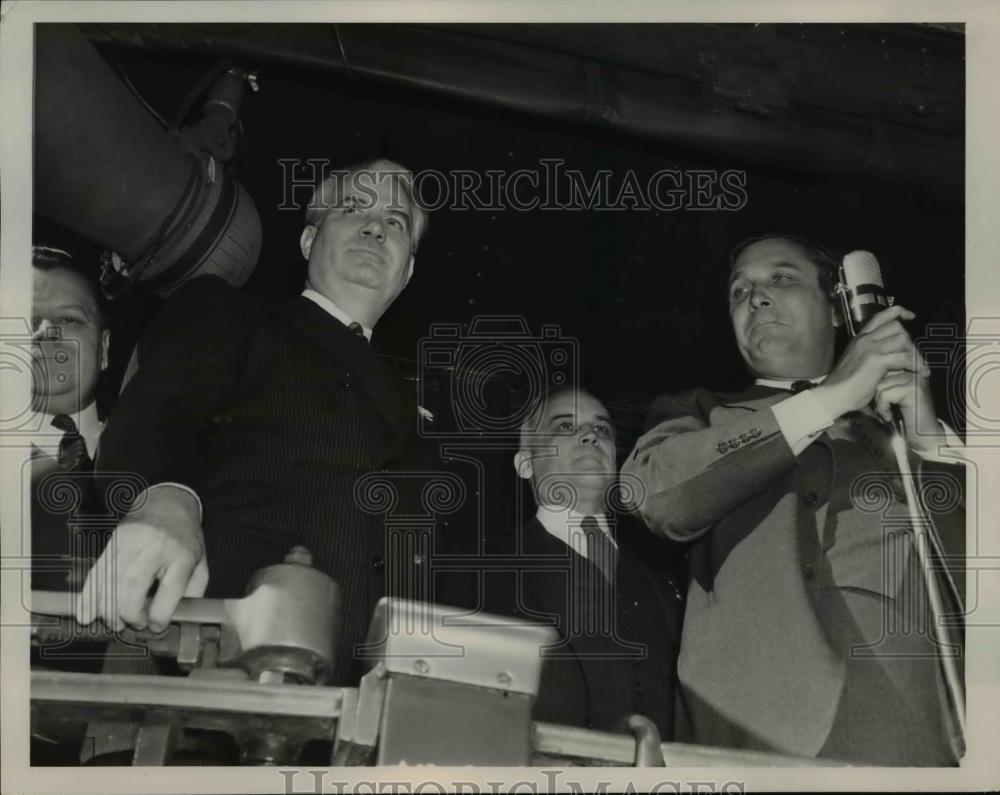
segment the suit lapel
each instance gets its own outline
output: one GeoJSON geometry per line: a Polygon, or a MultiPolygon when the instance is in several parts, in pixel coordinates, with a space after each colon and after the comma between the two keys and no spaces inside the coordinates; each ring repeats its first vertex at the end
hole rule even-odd
{"type": "Polygon", "coordinates": [[[522,553],[524,557],[539,558],[550,558],[553,564],[551,568],[560,570],[535,570],[526,578],[529,593],[545,611],[559,615],[563,621],[570,617],[571,609],[583,610],[600,609],[595,602],[612,598],[609,585],[598,567],[561,540],[549,533],[537,518],[533,517],[523,528],[522,553]],[[577,604],[571,605],[569,600],[577,600],[577,604]],[[595,588],[600,590],[602,595],[596,595],[595,588]]]}
{"type": "Polygon", "coordinates": [[[407,427],[404,400],[399,378],[392,369],[365,340],[352,332],[343,324],[309,299],[300,296],[290,302],[276,308],[275,312],[294,328],[307,337],[330,357],[351,373],[351,377],[371,400],[382,415],[397,434],[407,427]]]}
{"type": "Polygon", "coordinates": [[[522,548],[526,556],[538,556],[561,557],[568,555],[580,559],[581,564],[587,562],[573,548],[548,532],[536,516],[524,525],[522,548]]]}

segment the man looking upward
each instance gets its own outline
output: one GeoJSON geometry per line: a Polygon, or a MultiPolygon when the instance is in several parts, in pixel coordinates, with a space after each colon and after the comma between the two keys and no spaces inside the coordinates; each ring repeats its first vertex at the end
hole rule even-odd
{"type": "Polygon", "coordinates": [[[625,515],[613,512],[613,490],[617,483],[616,432],[608,411],[598,399],[582,389],[563,386],[538,399],[521,428],[520,448],[513,459],[518,476],[530,482],[537,507],[536,515],[514,531],[516,543],[512,558],[495,564],[509,571],[486,573],[487,610],[553,624],[561,640],[549,651],[535,707],[535,719],[608,731],[620,729],[622,720],[638,712],[653,721],[663,737],[670,737],[675,689],[675,665],[679,631],[679,603],[672,585],[648,567],[631,546],[625,515]]]}

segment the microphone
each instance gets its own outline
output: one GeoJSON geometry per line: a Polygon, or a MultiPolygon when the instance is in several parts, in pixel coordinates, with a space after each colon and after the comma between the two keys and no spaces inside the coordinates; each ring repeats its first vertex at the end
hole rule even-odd
{"type": "MultiPolygon", "coordinates": [[[[841,297],[844,317],[851,337],[856,336],[871,317],[893,304],[895,298],[887,294],[878,261],[870,251],[856,250],[844,255],[839,271],[840,282],[835,289],[841,297]]],[[[901,438],[905,438],[905,427],[901,412],[897,405],[891,405],[892,427],[901,438]]]]}
{"type": "Polygon", "coordinates": [[[836,290],[841,296],[844,314],[849,334],[855,337],[872,316],[893,304],[894,298],[887,294],[878,261],[874,255],[868,251],[858,250],[849,253],[843,257],[839,272],[840,283],[836,290]]]}

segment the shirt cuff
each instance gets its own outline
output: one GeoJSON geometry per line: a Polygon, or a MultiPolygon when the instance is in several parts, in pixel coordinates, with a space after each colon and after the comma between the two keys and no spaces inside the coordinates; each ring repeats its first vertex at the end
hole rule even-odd
{"type": "Polygon", "coordinates": [[[959,456],[947,456],[940,454],[944,451],[951,450],[959,451],[965,448],[964,443],[951,427],[943,421],[938,420],[941,429],[941,433],[928,448],[924,449],[913,448],[917,455],[924,460],[948,464],[965,463],[964,459],[959,456]]]}
{"type": "Polygon", "coordinates": [[[199,496],[194,490],[187,486],[180,483],[172,482],[161,482],[153,485],[145,489],[136,499],[134,504],[138,504],[145,499],[149,492],[155,489],[163,487],[170,487],[182,490],[192,496],[198,505],[199,523],[203,520],[203,507],[199,496]]]}
{"type": "Polygon", "coordinates": [[[812,391],[806,390],[790,397],[772,407],[778,426],[794,454],[798,455],[807,448],[812,441],[827,428],[834,424],[835,418],[812,391]]]}

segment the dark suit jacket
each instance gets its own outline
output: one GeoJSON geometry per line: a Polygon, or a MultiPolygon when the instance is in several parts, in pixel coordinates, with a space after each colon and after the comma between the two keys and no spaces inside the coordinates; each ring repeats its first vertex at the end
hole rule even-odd
{"type": "Polygon", "coordinates": [[[516,616],[552,625],[560,636],[560,644],[548,651],[534,713],[536,720],[609,731],[624,717],[639,712],[654,721],[665,740],[670,738],[675,690],[675,669],[681,607],[680,593],[665,576],[644,565],[624,539],[625,533],[618,532],[619,556],[614,592],[593,564],[547,532],[535,517],[513,533],[520,542],[519,548],[507,546],[504,562],[495,559],[485,574],[486,611],[516,616]],[[600,619],[604,610],[614,621],[600,619]]]}
{"type": "Polygon", "coordinates": [[[282,560],[291,547],[300,543],[313,552],[313,566],[331,575],[343,589],[344,612],[334,683],[348,684],[364,669],[352,663],[354,644],[362,642],[377,599],[388,592],[417,599],[427,595],[426,560],[430,558],[431,523],[401,525],[392,516],[429,514],[418,501],[428,465],[418,438],[415,395],[369,344],[307,298],[299,297],[274,309],[266,307],[214,277],[195,279],[167,302],[138,345],[138,371],[127,384],[105,426],[98,466],[105,471],[138,473],[147,483],[180,482],[200,495],[210,580],[206,596],[241,597],[252,573],[282,560]]]}
{"type": "Polygon", "coordinates": [[[74,575],[79,567],[73,565],[74,556],[87,556],[92,560],[100,554],[104,539],[106,527],[95,526],[100,518],[99,501],[95,492],[92,461],[88,458],[71,470],[63,470],[53,458],[41,455],[32,458],[30,531],[32,542],[32,588],[37,590],[77,590],[82,583],[74,575]]]}
{"type": "MultiPolygon", "coordinates": [[[[857,754],[872,762],[926,764],[944,760],[936,661],[913,664],[881,654],[863,661],[851,652],[852,646],[864,645],[895,656],[929,651],[926,632],[888,634],[886,616],[896,616],[913,593],[923,598],[902,504],[901,485],[885,432],[866,411],[841,418],[796,458],[781,433],[771,407],[789,393],[756,385],[737,395],[715,395],[703,389],[658,399],[651,408],[648,428],[623,468],[623,475],[640,478],[647,492],[639,510],[650,528],[675,540],[691,541],[691,574],[679,668],[686,724],[677,728],[686,739],[702,743],[771,750],[805,756],[857,754]]],[[[933,515],[939,530],[955,555],[964,545],[964,516],[956,500],[933,515]]],[[[943,487],[953,495],[965,478],[952,474],[943,487]]]]}

